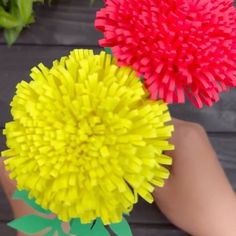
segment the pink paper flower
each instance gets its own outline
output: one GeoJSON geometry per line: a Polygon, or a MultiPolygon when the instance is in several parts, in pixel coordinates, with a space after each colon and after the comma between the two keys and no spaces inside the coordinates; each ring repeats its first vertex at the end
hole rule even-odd
{"type": "Polygon", "coordinates": [[[219,93],[223,91],[227,91],[229,87],[236,86],[236,10],[233,5],[233,0],[123,0],[105,0],[106,6],[97,13],[97,17],[95,23],[95,27],[104,33],[104,39],[99,41],[100,45],[106,47],[111,47],[113,54],[117,58],[119,65],[128,65],[138,72],[139,75],[144,77],[144,82],[150,93],[151,99],[161,98],[168,103],[185,103],[185,93],[194,105],[200,108],[205,104],[210,106],[215,102],[219,100],[219,93]]]}

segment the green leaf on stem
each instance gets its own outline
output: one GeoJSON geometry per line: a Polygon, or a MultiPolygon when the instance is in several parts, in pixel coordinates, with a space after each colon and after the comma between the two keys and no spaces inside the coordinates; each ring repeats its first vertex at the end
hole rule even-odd
{"type": "Polygon", "coordinates": [[[128,223],[126,219],[123,217],[122,221],[120,223],[114,224],[109,225],[109,226],[114,233],[118,236],[132,236],[132,232],[128,223]]]}
{"type": "Polygon", "coordinates": [[[16,18],[12,15],[7,12],[6,12],[4,8],[0,6],[0,27],[2,27],[8,29],[13,28],[17,26],[18,26],[19,22],[18,22],[17,18],[16,18]]]}
{"type": "Polygon", "coordinates": [[[48,214],[52,213],[48,210],[44,209],[39,205],[36,203],[34,199],[30,199],[28,196],[28,192],[24,190],[21,191],[17,190],[13,195],[13,199],[16,200],[22,200],[28,205],[37,211],[44,214],[48,214]]]}

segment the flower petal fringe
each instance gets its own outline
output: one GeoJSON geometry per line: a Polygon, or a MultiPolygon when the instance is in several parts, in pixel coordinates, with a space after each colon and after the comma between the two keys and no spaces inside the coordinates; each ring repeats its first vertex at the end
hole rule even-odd
{"type": "Polygon", "coordinates": [[[166,104],[161,100],[156,102],[149,100],[147,93],[133,71],[128,67],[119,68],[111,56],[102,52],[98,55],[94,55],[92,50],[74,50],[68,57],[64,57],[59,61],[55,61],[50,69],[41,64],[33,68],[31,74],[32,80],[28,83],[24,81],[18,84],[16,94],[11,104],[13,121],[7,123],[4,131],[9,149],[1,154],[6,157],[5,163],[11,177],[17,181],[18,189],[29,191],[29,196],[35,198],[37,204],[54,213],[63,221],[68,221],[74,218],[80,218],[82,223],[88,223],[100,217],[105,224],[120,222],[124,213],[128,213],[137,201],[137,194],[149,202],[153,201],[152,192],[155,186],[163,186],[165,180],[169,175],[169,171],[161,165],[171,164],[171,158],[163,154],[163,151],[174,149],[168,141],[173,130],[173,125],[165,125],[171,118],[166,104]]]}
{"type": "Polygon", "coordinates": [[[140,75],[144,76],[144,82],[150,93],[151,99],[162,99],[168,103],[185,103],[185,93],[190,100],[196,107],[200,108],[205,104],[210,106],[215,102],[219,100],[219,93],[223,91],[227,91],[229,87],[236,87],[236,10],[233,4],[233,0],[199,0],[195,1],[175,0],[105,0],[106,6],[97,13],[97,17],[95,23],[95,27],[99,30],[104,33],[104,38],[100,41],[100,45],[106,47],[111,47],[113,55],[117,58],[119,65],[131,66],[140,75]]]}

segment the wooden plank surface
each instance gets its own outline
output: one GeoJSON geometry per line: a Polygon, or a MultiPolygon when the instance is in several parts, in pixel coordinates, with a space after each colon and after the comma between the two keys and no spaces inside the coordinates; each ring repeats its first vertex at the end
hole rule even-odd
{"type": "Polygon", "coordinates": [[[190,235],[180,230],[172,228],[173,227],[167,228],[161,226],[155,225],[145,225],[145,226],[138,224],[139,225],[134,225],[132,228],[133,235],[136,236],[185,236],[190,235]]]}
{"type": "MultiPolygon", "coordinates": [[[[99,32],[95,30],[93,24],[95,17],[96,10],[100,8],[103,4],[103,0],[96,0],[95,5],[89,7],[89,0],[59,0],[51,7],[40,5],[36,6],[36,13],[37,19],[36,23],[24,31],[14,47],[8,49],[4,44],[3,38],[0,34],[0,127],[3,127],[5,122],[11,119],[9,109],[9,104],[14,93],[16,84],[23,79],[29,80],[29,72],[31,67],[43,61],[48,66],[52,60],[66,54],[72,49],[78,47],[93,48],[99,52],[98,39],[102,37],[99,32]]],[[[184,105],[172,105],[170,109],[173,116],[183,119],[197,122],[203,125],[209,133],[211,141],[230,181],[236,191],[236,107],[235,103],[236,99],[236,89],[232,89],[230,93],[221,95],[222,99],[214,107],[198,110],[188,103],[184,105]]],[[[186,234],[172,226],[169,222],[160,212],[155,205],[150,205],[141,200],[135,207],[129,219],[135,236],[185,236],[186,234]]],[[[6,222],[13,217],[3,192],[0,189],[0,235],[15,236],[15,232],[6,226],[6,222]]],[[[0,150],[4,150],[5,140],[0,134],[0,150]]]]}
{"type": "Polygon", "coordinates": [[[57,47],[43,46],[45,47],[37,46],[15,46],[10,49],[4,46],[0,46],[0,51],[2,56],[0,56],[0,73],[1,71],[0,80],[0,106],[1,110],[0,115],[0,127],[3,127],[4,123],[11,119],[10,113],[10,109],[9,104],[15,92],[15,87],[17,83],[23,80],[29,80],[29,76],[30,70],[33,66],[38,65],[41,61],[46,65],[51,65],[52,61],[64,55],[67,55],[74,47],[57,47]]]}
{"type": "MultiPolygon", "coordinates": [[[[23,46],[15,46],[9,49],[4,46],[0,46],[0,52],[4,57],[0,56],[0,69],[1,73],[0,78],[0,105],[1,109],[0,118],[0,127],[3,127],[5,122],[11,119],[9,109],[10,111],[9,104],[15,92],[15,87],[17,83],[23,80],[29,80],[29,73],[31,68],[41,62],[49,66],[53,60],[69,53],[74,47],[54,46],[23,46]]],[[[207,107],[201,110],[196,109],[194,106],[188,103],[184,105],[172,105],[171,107],[172,115],[176,117],[197,122],[203,125],[207,131],[214,132],[236,132],[236,108],[235,104],[236,98],[236,89],[232,89],[230,93],[222,94],[222,99],[216,104],[210,108],[207,107]]],[[[97,52],[100,50],[97,46],[93,48],[97,52]]]]}
{"type": "MultiPolygon", "coordinates": [[[[60,0],[54,2],[50,8],[46,5],[37,4],[35,12],[36,18],[36,22],[29,27],[25,29],[21,35],[21,37],[17,40],[17,44],[36,45],[67,45],[69,46],[74,45],[93,46],[97,45],[98,39],[102,37],[102,34],[97,31],[94,27],[94,20],[96,15],[96,11],[103,6],[103,0],[96,0],[93,5],[90,5],[90,0],[60,0]]],[[[2,34],[0,38],[0,43],[5,43],[2,34]]]]}
{"type": "MultiPolygon", "coordinates": [[[[36,8],[36,22],[23,32],[21,36],[17,42],[18,44],[49,45],[69,45],[67,46],[76,45],[93,46],[97,45],[97,40],[103,36],[94,28],[94,22],[96,11],[104,5],[102,0],[95,0],[93,5],[89,6],[89,0],[58,0],[54,2],[51,7],[43,5],[38,5],[36,8]]],[[[4,43],[3,35],[0,38],[0,43],[4,43]]]]}
{"type": "Polygon", "coordinates": [[[0,220],[0,235],[3,236],[16,236],[16,234],[15,230],[12,229],[7,226],[5,222],[1,222],[0,220]]]}
{"type": "Polygon", "coordinates": [[[197,109],[191,104],[187,100],[186,104],[171,105],[170,108],[172,116],[174,117],[199,123],[204,126],[205,129],[209,132],[236,132],[236,107],[235,103],[236,99],[236,88],[232,88],[229,93],[223,93],[220,95],[221,99],[211,107],[205,107],[201,110],[197,109]]]}
{"type": "MultiPolygon", "coordinates": [[[[3,221],[8,221],[12,219],[13,217],[13,215],[11,209],[7,200],[5,194],[2,189],[0,184],[0,222],[3,221]]],[[[1,236],[1,232],[0,230],[0,234],[1,236]]]]}

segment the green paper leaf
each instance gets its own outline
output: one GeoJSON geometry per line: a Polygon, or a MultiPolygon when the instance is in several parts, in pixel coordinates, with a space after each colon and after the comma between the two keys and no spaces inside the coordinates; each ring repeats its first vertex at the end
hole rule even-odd
{"type": "Polygon", "coordinates": [[[22,200],[28,205],[37,211],[44,214],[48,214],[52,213],[48,210],[44,209],[39,205],[36,203],[34,199],[29,199],[28,194],[28,192],[23,190],[24,191],[21,191],[17,190],[13,195],[13,199],[16,200],[22,200]]]}
{"type": "Polygon", "coordinates": [[[72,221],[71,219],[70,226],[70,234],[73,234],[82,236],[86,236],[90,235],[91,231],[91,229],[92,223],[86,224],[82,224],[80,220],[81,219],[73,219],[72,221]]]}
{"type": "Polygon", "coordinates": [[[73,234],[77,236],[108,236],[110,235],[106,228],[101,220],[102,219],[97,219],[95,222],[87,224],[82,224],[80,220],[78,219],[73,219],[70,224],[71,229],[70,230],[70,234],[73,234]]]}
{"type": "Polygon", "coordinates": [[[22,20],[24,24],[28,24],[30,20],[33,10],[33,0],[16,0],[20,15],[22,20]]]}
{"type": "Polygon", "coordinates": [[[61,236],[67,236],[70,234],[64,233],[61,229],[61,231],[50,230],[49,232],[43,235],[44,236],[56,236],[54,235],[61,236]]]}
{"type": "Polygon", "coordinates": [[[56,232],[58,236],[68,236],[68,234],[64,233],[61,226],[62,226],[62,222],[57,218],[55,218],[51,220],[51,225],[50,225],[52,229],[51,231],[53,234],[53,236],[55,235],[56,232]]]}
{"type": "MultiPolygon", "coordinates": [[[[68,234],[63,232],[62,229],[61,231],[57,231],[58,235],[59,236],[68,236],[68,234]]],[[[54,236],[56,234],[54,233],[52,236],[54,236]]]]}
{"type": "Polygon", "coordinates": [[[126,219],[124,217],[121,222],[116,224],[113,224],[109,225],[109,226],[114,233],[118,236],[132,236],[132,232],[128,223],[126,219]]]}
{"type": "Polygon", "coordinates": [[[45,229],[49,227],[50,227],[50,219],[41,218],[41,217],[34,215],[30,214],[32,215],[27,215],[12,221],[7,225],[17,230],[27,234],[34,234],[40,232],[45,229]]]}
{"type": "Polygon", "coordinates": [[[12,15],[6,12],[3,7],[0,6],[0,27],[2,27],[8,29],[16,27],[19,23],[17,19],[12,15]]]}
{"type": "Polygon", "coordinates": [[[112,52],[113,51],[109,48],[104,48],[105,52],[108,54],[113,55],[112,52]]]}
{"type": "Polygon", "coordinates": [[[58,218],[50,219],[44,218],[36,215],[30,214],[32,215],[27,215],[17,219],[9,223],[8,226],[9,226],[17,230],[27,234],[34,234],[42,231],[43,230],[48,229],[47,233],[44,234],[44,236],[53,236],[57,233],[58,236],[67,236],[69,235],[65,233],[62,228],[62,223],[58,218]]]}
{"type": "Polygon", "coordinates": [[[106,228],[105,227],[101,219],[97,219],[94,226],[92,227],[91,232],[91,236],[108,236],[110,235],[106,228]]]}
{"type": "Polygon", "coordinates": [[[44,236],[54,236],[55,233],[54,230],[50,230],[50,231],[43,235],[44,236]]]}

